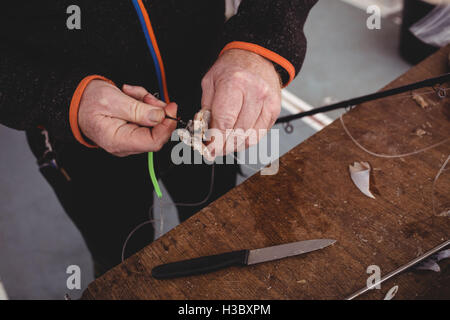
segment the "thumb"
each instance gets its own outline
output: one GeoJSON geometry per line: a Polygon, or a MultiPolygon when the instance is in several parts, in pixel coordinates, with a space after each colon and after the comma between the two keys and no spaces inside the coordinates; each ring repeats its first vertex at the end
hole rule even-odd
{"type": "Polygon", "coordinates": [[[141,126],[154,126],[160,123],[164,120],[165,116],[165,112],[163,108],[137,100],[125,94],[121,93],[120,92],[120,96],[115,103],[111,106],[111,112],[114,113],[112,116],[130,122],[137,124],[141,126]]]}

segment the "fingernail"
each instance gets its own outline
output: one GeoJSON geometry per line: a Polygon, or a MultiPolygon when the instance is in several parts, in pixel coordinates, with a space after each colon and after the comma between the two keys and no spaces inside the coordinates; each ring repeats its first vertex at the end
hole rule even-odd
{"type": "Polygon", "coordinates": [[[149,118],[151,121],[158,122],[158,123],[162,121],[164,117],[164,111],[161,109],[151,109],[149,113],[149,118]]]}
{"type": "Polygon", "coordinates": [[[131,86],[126,84],[124,84],[123,87],[123,89],[131,89],[131,86]]]}

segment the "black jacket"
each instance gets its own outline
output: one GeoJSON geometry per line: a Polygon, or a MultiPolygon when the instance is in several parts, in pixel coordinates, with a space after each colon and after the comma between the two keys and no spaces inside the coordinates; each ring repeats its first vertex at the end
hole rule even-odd
{"type": "MultiPolygon", "coordinates": [[[[120,86],[124,83],[142,85],[152,92],[158,91],[154,68],[137,15],[130,0],[61,0],[55,1],[41,0],[37,1],[19,1],[14,4],[9,1],[2,1],[0,25],[1,40],[0,73],[0,123],[16,129],[29,130],[41,125],[48,129],[53,138],[64,143],[75,142],[69,127],[68,112],[71,98],[79,82],[86,76],[93,74],[103,75],[120,86]],[[66,27],[67,7],[74,4],[81,8],[81,30],[70,30],[66,27]]],[[[165,66],[171,100],[178,103],[182,117],[190,117],[199,107],[198,100],[201,94],[200,81],[223,47],[233,41],[242,41],[257,44],[280,55],[292,63],[297,74],[303,62],[306,48],[303,26],[310,9],[317,0],[243,0],[236,15],[226,22],[224,18],[225,7],[224,0],[143,0],[150,17],[165,66]]],[[[287,72],[282,67],[276,67],[284,82],[288,80],[287,72]]]]}

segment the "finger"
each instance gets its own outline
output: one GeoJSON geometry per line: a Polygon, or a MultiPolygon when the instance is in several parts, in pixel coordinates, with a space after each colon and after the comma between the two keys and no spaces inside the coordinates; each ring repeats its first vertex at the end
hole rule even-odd
{"type": "Polygon", "coordinates": [[[147,93],[144,97],[142,101],[147,104],[153,105],[155,106],[164,108],[167,104],[163,101],[160,100],[153,95],[149,93],[147,93]]]}
{"type": "Polygon", "coordinates": [[[239,114],[236,122],[233,129],[234,129],[233,133],[227,137],[226,145],[225,145],[223,150],[224,154],[245,149],[247,137],[250,135],[255,135],[253,128],[261,112],[263,105],[263,98],[257,90],[249,88],[249,90],[245,93],[244,102],[239,114]]]}
{"type": "Polygon", "coordinates": [[[223,149],[226,139],[226,129],[233,129],[236,122],[244,100],[244,95],[240,88],[235,86],[229,82],[225,82],[216,87],[212,104],[212,111],[211,128],[220,130],[222,132],[223,136],[220,142],[209,143],[208,148],[212,155],[216,156],[223,154],[223,149]]]}
{"type": "Polygon", "coordinates": [[[125,84],[122,87],[122,91],[126,94],[138,100],[142,101],[145,95],[146,96],[148,93],[148,91],[144,88],[140,86],[136,86],[125,84]]]}
{"type": "Polygon", "coordinates": [[[141,126],[154,126],[160,123],[164,120],[165,113],[163,108],[148,104],[133,98],[124,94],[120,94],[110,106],[110,110],[111,116],[125,120],[141,126]]]}
{"type": "Polygon", "coordinates": [[[230,83],[226,83],[217,87],[214,96],[212,104],[212,112],[211,127],[224,131],[228,129],[233,129],[240,111],[243,105],[244,95],[240,88],[237,88],[230,83]]]}
{"type": "Polygon", "coordinates": [[[252,131],[252,135],[247,138],[245,146],[247,148],[258,143],[260,139],[264,137],[273,125],[277,117],[272,114],[269,108],[267,108],[267,102],[264,103],[259,116],[254,126],[252,131]]]}
{"type": "Polygon", "coordinates": [[[210,110],[211,109],[214,95],[214,84],[212,80],[212,78],[207,75],[202,79],[201,85],[202,89],[201,108],[210,110]]]}
{"type": "Polygon", "coordinates": [[[159,107],[163,107],[167,104],[166,103],[158,99],[151,94],[144,88],[140,86],[134,86],[126,84],[124,84],[122,88],[122,91],[129,96],[137,100],[142,101],[147,104],[148,104],[159,107]]]}
{"type": "Polygon", "coordinates": [[[242,129],[245,131],[253,127],[261,111],[263,105],[264,97],[259,94],[257,90],[249,88],[249,90],[245,92],[244,103],[240,111],[236,122],[233,129],[242,129]]]}
{"type": "Polygon", "coordinates": [[[152,136],[151,129],[147,127],[141,127],[135,124],[125,123],[117,129],[115,133],[113,138],[116,144],[117,150],[121,150],[115,154],[122,155],[128,155],[141,153],[154,151],[158,151],[161,147],[161,145],[157,144],[154,140],[152,136]]]}
{"type": "MultiPolygon", "coordinates": [[[[176,127],[173,121],[166,120],[153,128],[142,127],[132,123],[128,123],[122,120],[116,119],[110,119],[116,122],[110,131],[111,141],[113,141],[112,146],[108,151],[117,155],[122,156],[160,150],[170,137],[172,132],[176,127]]],[[[166,108],[166,112],[171,115],[176,115],[177,105],[174,103],[170,103],[166,108]]]]}
{"type": "MultiPolygon", "coordinates": [[[[152,135],[155,142],[162,144],[166,143],[170,137],[172,133],[176,128],[177,122],[170,119],[164,119],[164,121],[159,124],[152,129],[152,135]]],[[[164,108],[165,114],[173,118],[175,118],[177,114],[177,103],[170,103],[164,108]]]]}

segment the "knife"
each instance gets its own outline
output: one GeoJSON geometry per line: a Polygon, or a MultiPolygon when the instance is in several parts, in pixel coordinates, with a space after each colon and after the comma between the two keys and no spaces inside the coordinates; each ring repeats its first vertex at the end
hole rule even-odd
{"type": "Polygon", "coordinates": [[[214,255],[202,257],[165,264],[153,268],[152,272],[152,276],[157,279],[164,279],[188,276],[207,273],[233,266],[243,266],[281,259],[286,257],[299,255],[324,248],[335,243],[337,240],[329,239],[315,239],[289,243],[285,244],[252,250],[243,250],[235,251],[214,255]]]}

